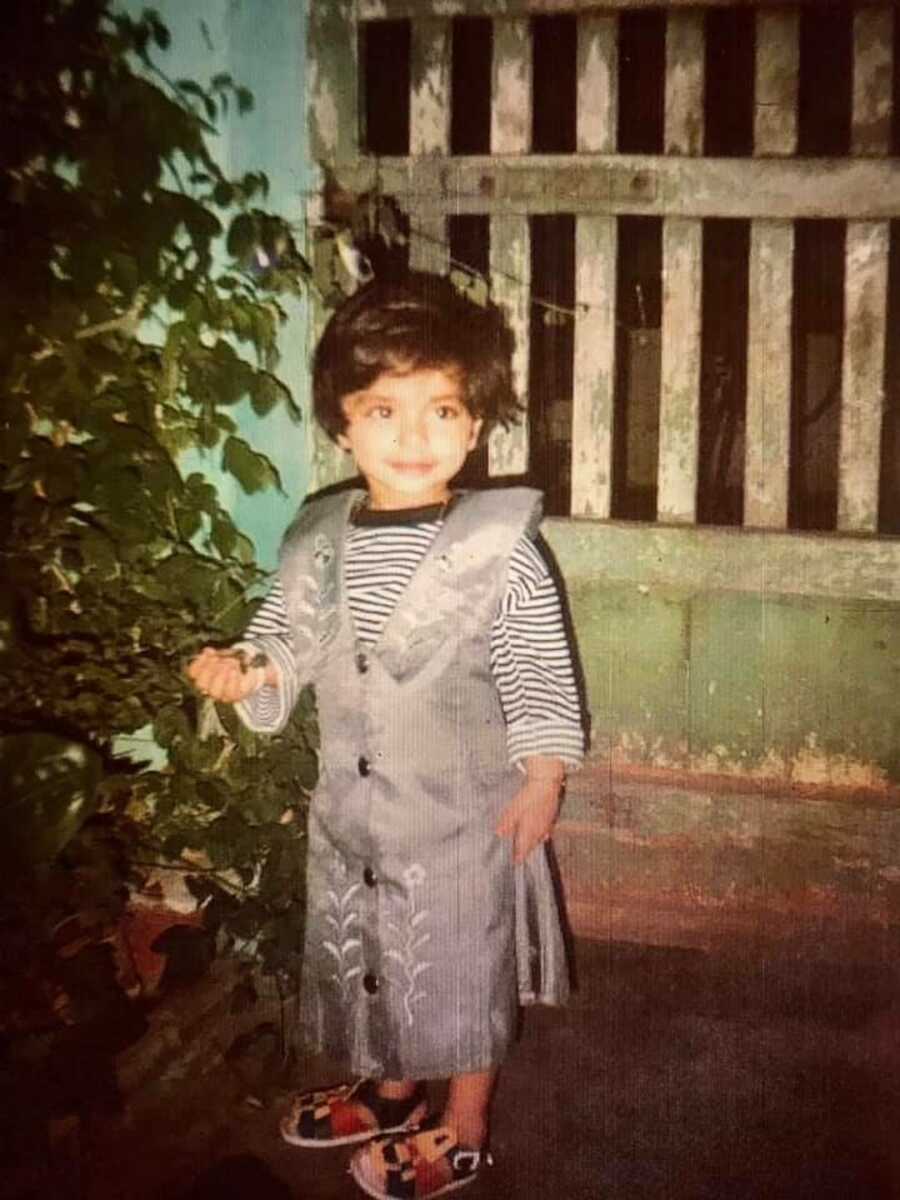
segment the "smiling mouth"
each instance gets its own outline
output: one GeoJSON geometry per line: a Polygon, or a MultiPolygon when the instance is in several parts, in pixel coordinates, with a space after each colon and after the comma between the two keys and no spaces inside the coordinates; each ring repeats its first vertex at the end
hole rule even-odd
{"type": "Polygon", "coordinates": [[[433,470],[434,464],[430,462],[393,462],[389,464],[392,469],[400,473],[417,474],[425,474],[433,470]]]}

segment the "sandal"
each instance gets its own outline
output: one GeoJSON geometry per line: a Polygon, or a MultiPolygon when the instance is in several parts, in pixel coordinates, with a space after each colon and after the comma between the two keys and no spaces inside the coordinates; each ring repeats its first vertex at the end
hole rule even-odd
{"type": "Polygon", "coordinates": [[[481,1167],[494,1164],[487,1150],[466,1149],[458,1144],[454,1132],[445,1126],[412,1133],[408,1136],[380,1137],[355,1153],[350,1164],[350,1170],[357,1185],[374,1200],[429,1200],[474,1182],[481,1167]]]}
{"type": "Polygon", "coordinates": [[[427,1115],[427,1103],[424,1084],[418,1083],[409,1098],[394,1100],[378,1095],[376,1080],[368,1079],[351,1084],[343,1084],[324,1090],[306,1092],[295,1096],[287,1113],[280,1123],[281,1137],[292,1145],[304,1147],[325,1147],[349,1144],[367,1140],[380,1134],[397,1133],[416,1128],[427,1115]],[[366,1115],[360,1112],[361,1105],[373,1115],[376,1124],[367,1123],[366,1115]]]}

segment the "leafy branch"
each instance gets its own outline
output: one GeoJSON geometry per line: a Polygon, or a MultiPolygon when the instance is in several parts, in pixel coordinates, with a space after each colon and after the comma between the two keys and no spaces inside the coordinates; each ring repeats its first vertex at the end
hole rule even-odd
{"type": "Polygon", "coordinates": [[[0,519],[4,582],[0,612],[0,760],[11,781],[0,799],[0,889],[11,919],[0,933],[16,942],[0,973],[0,1019],[19,975],[63,977],[54,939],[61,922],[98,912],[98,937],[119,919],[128,894],[158,861],[186,872],[221,947],[242,946],[260,968],[280,978],[295,975],[304,898],[301,875],[305,802],[316,776],[316,730],[312,700],[306,697],[283,735],[267,741],[248,734],[228,711],[205,725],[183,673],[184,656],[205,643],[236,638],[252,614],[268,576],[205,473],[185,470],[185,452],[217,453],[221,469],[248,494],[282,486],[274,463],[252,446],[232,413],[246,399],[259,417],[280,410],[299,420],[299,408],[277,372],[283,295],[305,296],[310,273],[287,221],[264,208],[269,185],[262,171],[227,178],[206,142],[223,112],[248,112],[253,96],[226,73],[206,85],[170,78],[154,59],[169,46],[169,32],[152,9],[136,20],[100,0],[9,0],[0,58],[0,101],[6,127],[17,131],[0,152],[0,519]],[[122,751],[123,736],[144,738],[156,752],[141,762],[122,751]]]}

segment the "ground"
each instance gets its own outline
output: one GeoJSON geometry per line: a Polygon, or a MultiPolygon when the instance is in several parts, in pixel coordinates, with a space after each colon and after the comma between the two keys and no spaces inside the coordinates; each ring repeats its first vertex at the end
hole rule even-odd
{"type": "MultiPolygon", "coordinates": [[[[896,937],[886,933],[846,939],[839,946],[812,933],[801,942],[718,952],[583,941],[575,946],[579,988],[566,1010],[535,1009],[525,1014],[522,1035],[500,1080],[492,1139],[495,1166],[465,1192],[471,1200],[558,1197],[562,1200],[879,1200],[900,1195],[900,1001],[896,937]]],[[[288,1094],[288,1080],[279,1080],[265,1042],[246,1055],[205,1072],[196,1063],[186,1075],[170,1071],[134,1095],[124,1112],[94,1127],[81,1154],[80,1178],[59,1194],[86,1200],[228,1200],[335,1200],[360,1196],[346,1171],[348,1150],[301,1151],[279,1141],[276,1120],[288,1094]]],[[[335,1080],[335,1065],[308,1061],[292,1072],[299,1087],[335,1080]]]]}

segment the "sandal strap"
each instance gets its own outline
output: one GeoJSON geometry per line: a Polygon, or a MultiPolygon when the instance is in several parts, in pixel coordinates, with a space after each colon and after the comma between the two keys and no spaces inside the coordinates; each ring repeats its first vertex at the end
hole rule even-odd
{"type": "MultiPolygon", "coordinates": [[[[396,1128],[403,1125],[414,1111],[426,1098],[424,1084],[418,1083],[410,1097],[400,1100],[388,1099],[378,1095],[376,1080],[367,1079],[351,1084],[343,1084],[330,1088],[307,1093],[296,1099],[296,1132],[303,1138],[325,1142],[334,1134],[333,1123],[334,1110],[338,1106],[358,1102],[372,1112],[376,1122],[372,1129],[374,1135],[380,1130],[396,1128]]],[[[360,1119],[359,1130],[363,1133],[367,1127],[360,1119]]]]}
{"type": "Polygon", "coordinates": [[[379,1138],[369,1146],[369,1152],[378,1162],[384,1178],[385,1196],[400,1200],[415,1200],[417,1193],[417,1180],[427,1175],[419,1164],[426,1164],[430,1167],[442,1160],[447,1164],[453,1184],[473,1178],[483,1166],[493,1165],[492,1155],[485,1149],[469,1149],[459,1145],[452,1130],[441,1125],[411,1133],[379,1138]]]}

